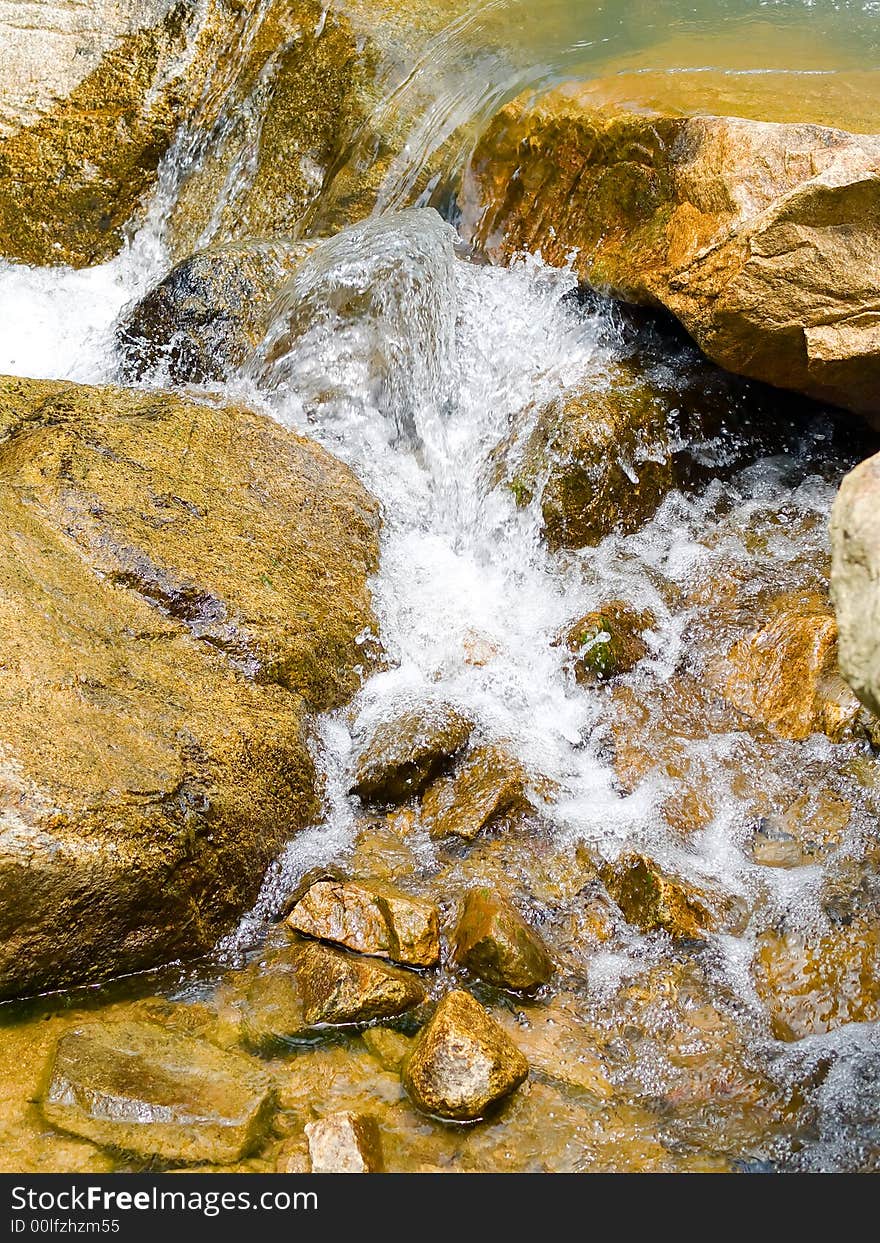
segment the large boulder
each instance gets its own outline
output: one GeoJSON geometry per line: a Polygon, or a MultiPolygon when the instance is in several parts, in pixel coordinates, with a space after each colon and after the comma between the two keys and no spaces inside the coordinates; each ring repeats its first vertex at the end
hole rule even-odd
{"type": "Polygon", "coordinates": [[[880,454],[859,465],[843,481],[832,512],[831,527],[832,561],[831,590],[839,631],[839,663],[841,671],[860,699],[875,714],[880,715],[880,454]]]}
{"type": "Polygon", "coordinates": [[[566,85],[537,100],[523,96],[500,111],[476,149],[462,192],[464,232],[497,260],[523,250],[540,252],[546,261],[563,266],[572,261],[582,281],[635,304],[665,308],[677,317],[713,362],[733,371],[880,418],[880,313],[875,296],[880,280],[880,139],[813,124],[781,124],[717,115],[681,116],[673,105],[635,107],[613,100],[613,82],[605,99],[597,86],[566,85]]]}
{"type": "Polygon", "coordinates": [[[0,997],[92,981],[205,952],[255,898],[265,868],[286,840],[318,811],[313,767],[305,741],[309,714],[346,701],[368,663],[362,635],[374,625],[366,582],[377,566],[377,506],[347,469],[320,448],[250,411],[190,404],[170,395],[5,379],[0,382],[0,461],[4,478],[0,543],[0,614],[5,639],[0,681],[0,997]]]}
{"type": "Polygon", "coordinates": [[[104,261],[120,248],[126,223],[155,183],[160,162],[172,142],[180,122],[193,113],[219,49],[234,43],[245,17],[245,7],[230,0],[143,0],[133,5],[101,0],[88,4],[65,0],[60,3],[4,4],[0,7],[0,38],[4,51],[0,72],[0,254],[29,263],[87,265],[104,261]]]}

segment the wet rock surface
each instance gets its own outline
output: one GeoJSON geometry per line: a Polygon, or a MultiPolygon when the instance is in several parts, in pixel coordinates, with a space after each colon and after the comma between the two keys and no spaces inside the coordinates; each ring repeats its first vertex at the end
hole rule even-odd
{"type": "Polygon", "coordinates": [[[444,996],[420,1037],[405,1066],[404,1081],[413,1103],[427,1114],[458,1121],[476,1120],[520,1085],[528,1075],[528,1063],[506,1034],[470,995],[461,991],[454,991],[444,996]]]}
{"type": "Polygon", "coordinates": [[[452,937],[455,960],[474,975],[491,984],[515,991],[531,991],[546,983],[553,974],[553,963],[539,934],[528,924],[514,907],[488,889],[476,888],[465,895],[452,937]]]}
{"type": "Polygon", "coordinates": [[[380,1173],[383,1168],[380,1132],[374,1118],[345,1112],[331,1115],[307,1125],[305,1129],[308,1141],[312,1173],[380,1173]]]}
{"type": "Polygon", "coordinates": [[[400,717],[379,723],[365,743],[358,758],[352,791],[366,803],[395,804],[404,802],[421,791],[467,743],[473,729],[473,723],[449,704],[437,704],[404,713],[400,717]]]}
{"type": "Polygon", "coordinates": [[[843,480],[831,517],[832,568],[831,589],[840,637],[840,670],[860,699],[874,715],[880,715],[880,631],[878,627],[877,564],[880,553],[880,457],[874,456],[859,465],[843,480]]]}
{"type": "Polygon", "coordinates": [[[656,620],[650,611],[638,611],[619,601],[611,601],[577,620],[563,637],[566,646],[574,658],[573,669],[576,680],[583,685],[591,685],[631,672],[648,653],[648,646],[643,637],[644,633],[652,627],[656,620]]]}
{"type": "Polygon", "coordinates": [[[475,747],[461,762],[455,774],[440,779],[426,791],[421,804],[422,818],[433,838],[455,837],[470,842],[483,830],[530,807],[528,795],[529,779],[522,765],[502,746],[490,745],[475,747]]]}
{"type": "Polygon", "coordinates": [[[55,1126],[108,1147],[167,1162],[221,1164],[239,1161],[261,1145],[275,1109],[275,1094],[270,1078],[259,1065],[240,1055],[224,1052],[207,1043],[166,1031],[155,1023],[93,1023],[69,1030],[59,1041],[41,1106],[46,1119],[55,1126]]]}
{"type": "Polygon", "coordinates": [[[298,932],[336,943],[365,954],[388,958],[406,965],[428,967],[436,965],[440,957],[439,918],[436,907],[426,901],[411,898],[387,885],[365,882],[338,882],[327,880],[315,883],[299,901],[288,916],[287,923],[298,932]]]}

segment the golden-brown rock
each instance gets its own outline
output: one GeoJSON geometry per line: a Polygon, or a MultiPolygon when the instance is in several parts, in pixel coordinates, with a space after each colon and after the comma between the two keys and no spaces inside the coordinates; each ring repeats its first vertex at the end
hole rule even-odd
{"type": "Polygon", "coordinates": [[[167,1031],[156,1024],[132,1022],[95,1022],[71,1029],[59,1040],[40,1108],[52,1125],[98,1143],[148,1158],[188,1163],[207,1162],[218,1164],[237,1161],[250,1154],[265,1137],[277,1102],[269,1075],[256,1062],[240,1054],[221,1051],[209,1043],[167,1031]]]}
{"type": "Polygon", "coordinates": [[[836,742],[855,724],[861,706],[838,672],[838,628],[829,604],[815,594],[780,598],[768,625],[737,644],[728,655],[732,669],[725,690],[728,701],[780,737],[803,741],[814,732],[823,732],[836,742]]]}
{"type": "Polygon", "coordinates": [[[453,991],[443,997],[430,1021],[421,1034],[404,1070],[404,1084],[414,1104],[426,1114],[458,1121],[472,1121],[483,1117],[490,1108],[512,1092],[526,1079],[529,1069],[526,1059],[507,1035],[470,995],[462,991],[453,991]]]}
{"type": "Polygon", "coordinates": [[[265,868],[286,840],[317,811],[314,773],[304,737],[309,711],[343,702],[357,685],[365,659],[359,636],[372,624],[366,583],[377,562],[376,505],[348,471],[318,447],[245,410],[193,405],[167,395],[14,380],[0,381],[0,462],[5,482],[0,540],[0,612],[6,640],[0,678],[3,756],[0,787],[0,996],[47,989],[142,969],[167,959],[203,954],[255,898],[265,868]]]}
{"type": "Polygon", "coordinates": [[[649,651],[642,634],[655,624],[654,615],[649,611],[637,611],[622,601],[612,600],[582,617],[570,627],[564,637],[565,644],[574,657],[573,668],[576,680],[582,685],[592,685],[632,671],[649,651]]]}
{"type": "Polygon", "coordinates": [[[514,814],[528,807],[528,777],[522,765],[501,746],[491,744],[475,748],[462,762],[454,775],[442,778],[429,787],[422,800],[422,818],[434,838],[453,836],[469,841],[474,839],[482,830],[509,814],[514,814]]]}
{"type": "Polygon", "coordinates": [[[304,945],[299,952],[296,967],[298,984],[303,1001],[303,1011],[306,1022],[311,1025],[320,1024],[347,1025],[394,1017],[422,1003],[426,997],[426,991],[418,976],[362,956],[336,951],[316,943],[304,945]]]}
{"type": "Polygon", "coordinates": [[[841,672],[868,710],[880,717],[880,534],[880,455],[876,455],[856,467],[843,481],[833,508],[830,528],[832,551],[831,593],[839,629],[839,658],[841,672]]]}
{"type": "Polygon", "coordinates": [[[431,902],[411,897],[381,882],[343,882],[322,879],[310,887],[288,916],[288,924],[301,933],[343,945],[350,949],[413,966],[430,967],[437,964],[440,956],[439,919],[437,908],[431,902]]]}
{"type": "Polygon", "coordinates": [[[553,963],[540,935],[525,921],[515,907],[488,888],[478,886],[465,894],[456,926],[452,936],[455,961],[486,982],[512,991],[531,991],[546,983],[553,974],[553,963]]]}
{"type": "Polygon", "coordinates": [[[702,938],[707,932],[721,929],[741,931],[744,923],[744,913],[737,902],[725,898],[710,887],[700,888],[693,883],[664,869],[646,855],[630,852],[622,856],[616,863],[604,865],[601,874],[608,891],[620,907],[627,922],[646,932],[662,930],[674,938],[702,938]]]}
{"type": "Polygon", "coordinates": [[[525,95],[501,110],[478,147],[462,195],[465,231],[497,258],[539,249],[545,261],[566,266],[574,250],[576,270],[584,281],[636,304],[665,307],[681,321],[710,359],[729,370],[876,416],[880,415],[880,323],[875,294],[880,281],[880,139],[811,124],[775,124],[729,116],[681,116],[672,108],[631,107],[602,98],[600,89],[574,83],[537,100],[525,95]]]}
{"type": "Polygon", "coordinates": [[[352,792],[368,803],[389,804],[401,803],[420,792],[467,743],[474,724],[448,703],[429,704],[421,709],[408,711],[381,723],[364,742],[358,759],[352,792]]]}
{"type": "Polygon", "coordinates": [[[312,1173],[380,1173],[383,1169],[381,1137],[375,1117],[346,1111],[326,1116],[306,1125],[305,1130],[308,1142],[312,1173]]]}

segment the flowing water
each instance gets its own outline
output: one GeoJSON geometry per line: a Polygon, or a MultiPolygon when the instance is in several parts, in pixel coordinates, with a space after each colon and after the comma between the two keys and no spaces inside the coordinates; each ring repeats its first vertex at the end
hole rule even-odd
{"type": "MultiPolygon", "coordinates": [[[[690,90],[696,77],[723,79],[727,91],[772,78],[772,99],[844,117],[880,89],[880,6],[858,3],[541,3],[496,0],[479,7],[451,6],[420,57],[389,64],[382,109],[402,120],[409,139],[383,181],[374,217],[316,250],[278,300],[266,341],[223,391],[314,437],[351,465],[384,506],[383,560],[372,590],[389,666],[368,681],[352,706],[321,721],[314,750],[327,781],[327,817],[297,837],[269,874],[257,905],[209,964],[8,1010],[3,1073],[26,1055],[36,1064],[59,1025],[81,1009],[129,1007],[131,997],[162,996],[210,1007],[218,978],[258,958],[269,923],[306,870],[333,861],[451,902],[470,881],[504,873],[543,931],[560,965],[560,985],[544,1003],[556,1042],[580,1070],[538,1083],[489,1128],[462,1132],[416,1119],[357,1038],[297,1054],[305,1091],[330,1091],[328,1102],[379,1107],[396,1168],[567,1169],[876,1168],[880,1031],[861,1021],[795,1042],[777,1040],[750,968],[762,934],[778,926],[815,931],[843,904],[846,928],[878,899],[870,866],[880,795],[867,743],[782,742],[720,707],[711,692],[717,654],[762,623],[774,595],[824,590],[828,572],[827,516],[842,474],[874,448],[871,438],[839,415],[720,377],[668,328],[637,323],[609,303],[579,294],[574,277],[526,256],[504,271],[471,261],[455,232],[448,190],[481,123],[511,96],[571,77],[613,73],[627,93],[690,90]],[[682,420],[680,454],[690,465],[690,485],[671,494],[643,529],[580,552],[552,553],[541,540],[538,506],[518,509],[509,490],[494,485],[493,450],[513,433],[525,437],[544,405],[564,394],[609,383],[616,363],[638,352],[667,390],[696,390],[699,417],[682,420]],[[442,849],[406,816],[370,824],[347,791],[355,736],[400,710],[440,700],[456,703],[476,721],[481,738],[503,742],[540,780],[540,815],[524,829],[461,853],[442,849]],[[599,861],[637,847],[745,914],[728,932],[681,945],[613,923],[607,936],[592,936],[598,898],[579,870],[579,846],[599,861]],[[568,622],[611,598],[653,611],[648,659],[616,689],[589,690],[574,683],[555,638],[568,622]],[[755,827],[796,807],[815,822],[823,845],[791,869],[763,866],[754,853],[755,827]],[[442,152],[443,177],[422,176],[442,152]],[[596,1082],[583,1076],[596,1049],[596,1082]]],[[[168,269],[162,222],[195,146],[186,134],[165,165],[151,214],[119,258],[87,273],[0,266],[0,372],[104,383],[117,375],[111,333],[117,314],[168,269]]],[[[9,1149],[37,1168],[73,1168],[93,1160],[73,1142],[47,1135],[6,1086],[9,1149]]],[[[487,996],[523,1034],[541,1032],[541,1009],[487,996]]],[[[351,165],[371,159],[366,134],[348,152],[351,165]]]]}

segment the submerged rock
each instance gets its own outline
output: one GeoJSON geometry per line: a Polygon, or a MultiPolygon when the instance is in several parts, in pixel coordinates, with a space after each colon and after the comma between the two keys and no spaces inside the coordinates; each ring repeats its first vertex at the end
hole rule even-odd
{"type": "Polygon", "coordinates": [[[548,981],[553,973],[553,963],[540,935],[529,925],[511,904],[488,888],[474,888],[466,893],[453,935],[455,961],[486,982],[512,991],[531,991],[548,981]]]}
{"type": "Polygon", "coordinates": [[[601,871],[603,881],[628,922],[645,932],[663,930],[674,938],[701,939],[707,932],[720,930],[741,931],[744,924],[744,913],[737,902],[698,887],[693,883],[662,868],[648,856],[636,853],[627,853],[614,864],[606,864],[601,871]]]}
{"type": "Polygon", "coordinates": [[[728,116],[680,116],[673,107],[637,108],[601,100],[601,85],[567,85],[536,101],[525,95],[500,111],[477,148],[462,194],[465,232],[497,259],[528,249],[561,266],[573,261],[582,281],[635,304],[666,308],[679,319],[710,359],[728,370],[880,417],[880,322],[875,297],[880,280],[880,139],[809,124],[774,124],[728,116]]]}
{"type": "Polygon", "coordinates": [[[768,625],[735,645],[728,657],[732,670],[724,691],[729,702],[749,716],[761,722],[776,736],[802,741],[818,730],[837,742],[855,725],[860,709],[858,701],[838,672],[838,626],[828,604],[820,597],[812,594],[780,598],[768,625]]]}
{"type": "Polygon", "coordinates": [[[649,611],[637,611],[624,602],[614,600],[587,614],[572,625],[564,637],[565,644],[574,657],[573,668],[576,680],[582,685],[591,685],[631,672],[648,653],[648,647],[642,635],[655,624],[655,616],[649,611]]]}
{"type": "Polygon", "coordinates": [[[860,464],[844,479],[834,505],[831,522],[832,565],[831,592],[839,628],[839,660],[842,673],[863,704],[874,714],[880,716],[880,454],[860,464]]]}
{"type": "Polygon", "coordinates": [[[308,1141],[312,1173],[377,1173],[383,1170],[381,1135],[374,1117],[341,1111],[306,1125],[305,1131],[308,1141]]]}
{"type": "Polygon", "coordinates": [[[409,1037],[388,1027],[375,1026],[366,1029],[362,1034],[362,1038],[370,1053],[386,1071],[398,1071],[412,1050],[413,1042],[409,1037]]]}
{"type": "Polygon", "coordinates": [[[322,1024],[344,1025],[363,1023],[399,1015],[424,1002],[427,992],[418,976],[361,956],[336,951],[317,944],[303,946],[298,954],[296,970],[302,997],[304,1018],[309,1025],[322,1024]]]}
{"type": "Polygon", "coordinates": [[[437,908],[430,902],[413,898],[380,882],[344,882],[321,880],[312,886],[291,911],[287,923],[301,933],[337,943],[362,953],[387,958],[406,965],[429,967],[436,965],[440,958],[439,919],[437,908]]]}
{"type": "Polygon", "coordinates": [[[64,0],[59,4],[30,6],[26,21],[8,4],[0,18],[4,56],[0,71],[0,253],[9,258],[38,265],[69,264],[78,267],[107,261],[122,245],[125,226],[156,182],[158,167],[182,121],[192,116],[219,51],[236,42],[244,10],[226,0],[142,0],[136,5],[97,0],[87,5],[64,0]]]}
{"type": "Polygon", "coordinates": [[[453,991],[443,997],[430,1021],[420,1035],[404,1070],[404,1084],[414,1104],[426,1114],[458,1121],[478,1120],[493,1106],[516,1089],[528,1077],[529,1067],[527,1061],[505,1032],[470,995],[462,991],[453,991]]]}
{"type": "Polygon", "coordinates": [[[58,1042],[47,1086],[39,1104],[51,1125],[101,1144],[149,1159],[172,1162],[223,1164],[238,1161],[258,1148],[265,1136],[275,1109],[275,1092],[266,1071],[243,1055],[223,1052],[212,1045],[146,1022],[89,1023],[65,1033],[58,1042]]]}
{"type": "Polygon", "coordinates": [[[620,363],[610,375],[605,386],[574,392],[543,409],[523,443],[509,443],[501,447],[501,474],[520,505],[530,504],[538,497],[546,538],[552,548],[579,548],[596,545],[614,531],[629,533],[639,529],[653,514],[675,482],[669,436],[669,418],[674,400],[670,394],[654,386],[635,365],[620,363]]]}
{"type": "Polygon", "coordinates": [[[0,553],[0,614],[6,639],[0,683],[3,752],[0,836],[0,997],[97,980],[204,953],[256,897],[264,870],[283,844],[317,812],[316,781],[305,735],[309,712],[342,703],[357,686],[366,661],[361,636],[373,623],[366,581],[377,564],[377,506],[349,472],[321,448],[248,411],[190,404],[169,395],[6,379],[0,382],[0,460],[6,482],[0,553]]]}
{"type": "Polygon", "coordinates": [[[499,745],[486,745],[475,748],[462,762],[454,775],[442,778],[429,787],[422,800],[422,818],[434,839],[453,836],[470,842],[484,829],[507,815],[521,811],[530,805],[527,795],[528,777],[521,764],[499,745]]]}
{"type": "Polygon", "coordinates": [[[473,723],[449,704],[440,703],[404,713],[379,725],[365,743],[358,758],[352,791],[365,802],[380,804],[397,804],[417,795],[467,743],[473,730],[473,723]]]}
{"type": "Polygon", "coordinates": [[[309,243],[293,244],[279,241],[231,244],[202,251],[177,264],[167,276],[124,313],[116,330],[116,347],[125,376],[139,381],[147,377],[177,384],[221,380],[243,365],[266,332],[273,300],[285,281],[314,246],[309,243]]]}

